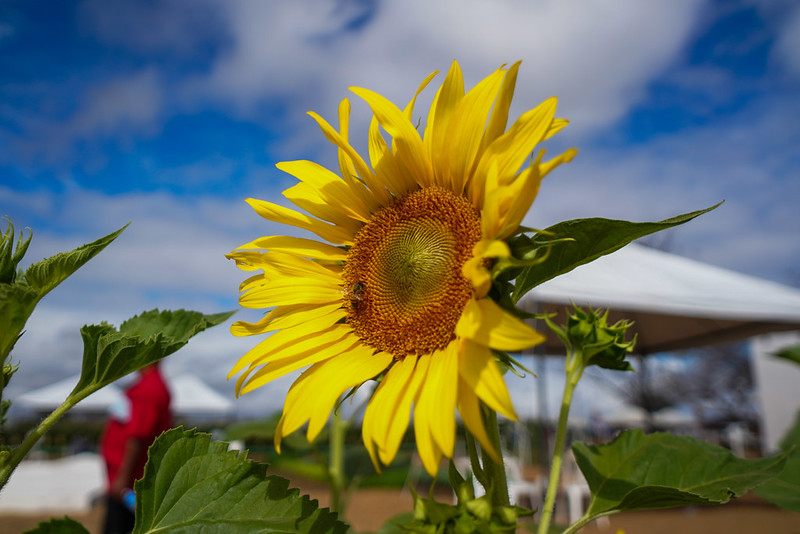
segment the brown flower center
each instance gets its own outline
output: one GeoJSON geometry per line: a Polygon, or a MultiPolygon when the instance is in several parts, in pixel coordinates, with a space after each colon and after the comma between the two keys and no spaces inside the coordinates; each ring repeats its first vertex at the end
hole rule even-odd
{"type": "Polygon", "coordinates": [[[473,247],[481,237],[480,215],[466,198],[441,187],[430,187],[404,195],[375,214],[356,236],[347,258],[343,273],[345,305],[348,309],[347,321],[359,337],[369,345],[392,354],[397,358],[410,354],[425,354],[445,347],[454,337],[455,326],[471,294],[471,284],[461,273],[462,266],[471,257],[473,247]]]}

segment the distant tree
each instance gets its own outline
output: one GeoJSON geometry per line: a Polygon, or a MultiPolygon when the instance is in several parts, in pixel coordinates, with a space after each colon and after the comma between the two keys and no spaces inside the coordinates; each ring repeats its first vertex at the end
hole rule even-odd
{"type": "Polygon", "coordinates": [[[715,345],[684,351],[674,357],[684,359],[685,364],[668,367],[660,365],[653,369],[655,362],[644,361],[640,366],[636,375],[629,375],[616,388],[629,403],[644,408],[649,414],[668,407],[683,407],[701,415],[704,420],[723,424],[727,422],[742,421],[753,425],[757,420],[757,407],[755,401],[754,383],[751,371],[748,347],[746,343],[736,342],[715,345]]]}

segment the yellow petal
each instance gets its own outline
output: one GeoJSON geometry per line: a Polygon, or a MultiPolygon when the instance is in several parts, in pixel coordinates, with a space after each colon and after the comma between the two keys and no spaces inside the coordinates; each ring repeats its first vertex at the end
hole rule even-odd
{"type": "Polygon", "coordinates": [[[482,299],[478,300],[470,300],[465,307],[461,317],[456,326],[456,336],[469,339],[485,346],[504,351],[518,351],[531,347],[544,341],[544,337],[523,322],[502,309],[490,299],[482,299]]]}
{"type": "Polygon", "coordinates": [[[509,205],[503,219],[503,223],[498,237],[502,239],[509,236],[518,229],[538,194],[542,178],[538,166],[532,165],[530,168],[523,172],[509,188],[510,193],[509,197],[509,205]]]}
{"type": "MultiPolygon", "coordinates": [[[[414,427],[417,449],[426,471],[434,477],[436,473],[441,459],[441,452],[434,440],[427,423],[426,416],[420,411],[418,401],[422,391],[418,391],[416,395],[414,411],[414,427]]],[[[418,357],[417,367],[414,374],[424,383],[427,378],[432,356],[429,354],[418,357]]]]}
{"type": "Polygon", "coordinates": [[[319,317],[327,317],[331,325],[346,317],[346,310],[342,308],[341,303],[335,303],[322,306],[302,304],[276,307],[255,324],[243,321],[238,321],[232,324],[230,330],[232,335],[239,337],[266,333],[272,331],[291,328],[305,323],[319,317]]]}
{"type": "Polygon", "coordinates": [[[409,121],[413,121],[413,112],[415,103],[418,96],[425,88],[433,78],[437,75],[439,71],[434,71],[425,78],[419,86],[413,98],[406,107],[403,112],[409,121]]]}
{"type": "Polygon", "coordinates": [[[261,269],[260,263],[263,253],[252,251],[237,251],[226,255],[226,259],[231,259],[236,262],[236,266],[245,271],[253,271],[261,269]]]}
{"type": "MultiPolygon", "coordinates": [[[[361,206],[360,210],[366,213],[373,213],[379,208],[380,203],[372,193],[357,177],[357,171],[348,151],[344,150],[342,147],[338,147],[337,152],[341,175],[344,181],[351,189],[355,195],[354,202],[358,202],[361,206]]],[[[349,147],[349,122],[350,104],[348,99],[344,98],[340,103],[338,112],[340,127],[340,138],[343,143],[349,147]]]]}
{"type": "Polygon", "coordinates": [[[380,133],[378,120],[373,116],[369,130],[369,149],[371,164],[377,176],[384,182],[391,193],[397,197],[401,196],[416,186],[416,181],[407,178],[404,172],[380,133]]]}
{"type": "Polygon", "coordinates": [[[308,386],[313,393],[313,397],[307,400],[312,412],[307,433],[309,441],[313,440],[323,428],[336,402],[343,393],[375,377],[387,368],[393,362],[393,357],[385,352],[374,353],[374,349],[365,345],[357,345],[351,349],[337,357],[328,360],[319,364],[321,373],[315,376],[308,386]]]}
{"type": "Polygon", "coordinates": [[[489,239],[493,239],[498,236],[501,225],[502,214],[497,203],[499,202],[502,192],[499,186],[498,169],[497,163],[493,162],[484,175],[476,175],[476,180],[471,181],[470,199],[475,207],[481,211],[481,219],[482,237],[489,239]],[[474,187],[478,183],[482,185],[474,187]]]}
{"type": "Polygon", "coordinates": [[[500,457],[491,442],[486,432],[477,397],[470,387],[461,379],[459,379],[458,392],[458,399],[457,406],[463,422],[471,434],[477,439],[481,446],[496,462],[500,463],[500,457]]]}
{"type": "Polygon", "coordinates": [[[443,155],[446,162],[446,168],[442,169],[446,179],[446,183],[452,191],[460,192],[464,190],[468,181],[471,177],[473,168],[483,136],[484,130],[504,75],[504,69],[499,69],[472,88],[459,102],[447,127],[448,149],[443,155]]]}
{"type": "Polygon", "coordinates": [[[473,250],[473,256],[483,259],[484,258],[508,258],[511,254],[508,246],[503,240],[489,239],[483,239],[474,245],[473,250]]]}
{"type": "MultiPolygon", "coordinates": [[[[514,178],[518,170],[547,132],[556,109],[556,98],[550,98],[536,108],[525,113],[506,132],[489,145],[483,153],[475,171],[476,177],[485,176],[493,164],[498,166],[497,172],[500,180],[500,185],[505,185],[514,178]]],[[[470,193],[479,206],[483,202],[482,191],[473,187],[470,193]]],[[[476,186],[480,186],[480,180],[476,180],[476,186]]]]}
{"type": "Polygon", "coordinates": [[[461,377],[472,390],[493,410],[512,420],[517,419],[504,379],[489,348],[472,342],[468,340],[461,340],[461,353],[458,365],[458,370],[461,377]]]}
{"type": "Polygon", "coordinates": [[[554,118],[543,140],[549,139],[550,138],[559,132],[569,124],[568,120],[561,118],[554,118]]]}
{"type": "Polygon", "coordinates": [[[366,89],[351,86],[350,90],[366,101],[381,125],[392,138],[395,148],[395,157],[402,166],[421,183],[430,182],[425,178],[431,175],[430,163],[427,159],[420,136],[414,126],[396,106],[383,96],[366,89]]]}
{"type": "Polygon", "coordinates": [[[309,421],[307,436],[309,440],[313,440],[324,426],[337,399],[346,391],[380,374],[391,362],[393,358],[385,353],[373,354],[374,350],[361,344],[338,356],[312,366],[300,375],[286,395],[283,414],[276,430],[275,440],[276,450],[280,453],[280,442],[283,436],[293,432],[309,421]]]}
{"type": "Polygon", "coordinates": [[[250,290],[241,295],[239,301],[241,306],[251,308],[268,308],[273,306],[295,304],[331,304],[335,302],[341,302],[342,298],[341,288],[319,281],[311,280],[307,281],[299,278],[273,281],[263,287],[250,290]]]}
{"type": "Polygon", "coordinates": [[[540,173],[543,178],[545,176],[556,167],[563,163],[569,163],[577,155],[578,149],[572,148],[559,155],[552,159],[540,164],[540,173]]]}
{"type": "Polygon", "coordinates": [[[463,76],[458,63],[454,59],[442,85],[436,93],[429,112],[424,135],[424,142],[427,152],[432,157],[433,181],[423,185],[446,185],[446,169],[447,165],[444,158],[437,156],[446,153],[448,143],[447,134],[449,122],[460,100],[464,95],[463,76]]]}
{"type": "Polygon", "coordinates": [[[472,285],[474,294],[476,298],[482,298],[486,296],[491,288],[492,282],[491,273],[483,266],[481,258],[473,257],[466,261],[462,267],[462,275],[470,281],[472,285]]]}
{"type": "Polygon", "coordinates": [[[327,198],[320,195],[319,191],[304,183],[299,183],[283,191],[283,196],[310,215],[319,219],[330,222],[343,229],[352,235],[356,234],[363,224],[361,220],[353,217],[340,207],[342,201],[333,197],[327,198]]]}
{"type": "Polygon", "coordinates": [[[281,437],[299,429],[304,423],[309,422],[308,439],[313,440],[324,426],[338,398],[346,391],[380,374],[392,361],[392,357],[386,353],[378,353],[374,354],[374,350],[363,345],[358,345],[352,349],[338,356],[312,366],[297,379],[288,392],[284,404],[284,411],[276,433],[276,448],[279,447],[281,437]]]}
{"type": "Polygon", "coordinates": [[[482,298],[487,294],[491,287],[492,280],[490,271],[482,264],[485,258],[510,257],[510,250],[505,242],[497,240],[483,239],[473,247],[473,257],[467,260],[462,267],[462,275],[471,281],[475,297],[482,298]]]}
{"type": "Polygon", "coordinates": [[[507,71],[503,80],[503,84],[499,92],[493,107],[491,116],[485,130],[479,154],[482,154],[486,147],[504,132],[507,124],[508,115],[514,92],[519,68],[522,61],[516,61],[507,71]]]}
{"type": "Polygon", "coordinates": [[[361,179],[369,188],[374,197],[380,205],[385,205],[391,201],[391,196],[363,159],[353,147],[320,116],[312,111],[307,113],[317,121],[325,136],[329,141],[337,145],[351,161],[361,179]]]}
{"type": "Polygon", "coordinates": [[[235,252],[229,255],[240,261],[247,261],[252,268],[261,268],[265,275],[251,277],[241,284],[238,290],[243,291],[260,288],[273,282],[288,283],[302,283],[306,281],[311,284],[319,284],[328,285],[332,287],[340,285],[341,281],[340,273],[330,265],[324,265],[310,259],[295,254],[282,252],[273,250],[265,253],[255,253],[247,251],[235,252]],[[241,260],[240,256],[251,255],[247,258],[241,260]]]}
{"type": "Polygon", "coordinates": [[[411,405],[425,373],[414,374],[417,358],[411,355],[395,363],[386,374],[370,400],[364,415],[362,430],[363,439],[377,468],[375,447],[377,447],[382,462],[388,465],[394,459],[410,420],[411,405]]]}
{"type": "Polygon", "coordinates": [[[268,220],[282,224],[286,224],[310,231],[328,242],[340,245],[351,245],[353,241],[353,235],[345,230],[276,204],[256,199],[247,199],[246,201],[252,206],[259,215],[268,220]]]}
{"type": "Polygon", "coordinates": [[[279,357],[270,354],[267,358],[269,361],[250,377],[245,385],[241,390],[242,394],[247,393],[293,371],[321,362],[330,358],[337,357],[351,349],[359,342],[355,336],[350,335],[328,344],[322,344],[301,350],[299,345],[287,348],[279,357]]]}
{"type": "Polygon", "coordinates": [[[427,376],[420,390],[415,411],[415,417],[423,417],[422,425],[427,424],[429,431],[441,452],[446,456],[451,458],[454,452],[455,428],[455,412],[459,359],[458,342],[452,342],[444,349],[433,353],[427,376]]]}
{"type": "Polygon", "coordinates": [[[314,240],[296,237],[286,236],[267,236],[255,240],[239,247],[235,250],[250,249],[255,249],[272,250],[288,252],[310,258],[334,261],[343,261],[347,258],[347,253],[344,249],[314,240]]]}
{"type": "Polygon", "coordinates": [[[276,163],[277,168],[296,177],[309,187],[313,188],[317,193],[320,199],[335,206],[353,218],[366,222],[370,219],[370,211],[364,202],[358,201],[368,194],[361,182],[355,181],[348,183],[325,167],[310,161],[301,160],[276,163]]]}
{"type": "Polygon", "coordinates": [[[274,361],[286,357],[290,357],[313,349],[318,346],[337,342],[351,334],[352,330],[348,325],[326,325],[326,318],[322,317],[311,321],[302,327],[282,330],[276,332],[263,340],[243,355],[229,373],[228,380],[246,366],[256,363],[264,363],[270,360],[274,361]]]}

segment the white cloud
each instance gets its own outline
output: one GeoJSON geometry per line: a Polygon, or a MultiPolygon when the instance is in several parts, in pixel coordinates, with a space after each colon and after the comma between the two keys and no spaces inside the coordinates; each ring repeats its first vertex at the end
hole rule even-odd
{"type": "Polygon", "coordinates": [[[790,11],[780,26],[775,49],[775,54],[777,58],[785,67],[790,74],[796,78],[800,78],[800,55],[797,50],[800,50],[800,6],[795,5],[793,10],[790,11]]]}
{"type": "MultiPolygon", "coordinates": [[[[71,153],[76,143],[85,143],[84,159],[104,158],[91,149],[99,139],[112,140],[124,145],[142,136],[149,136],[159,132],[163,100],[158,73],[151,67],[135,73],[119,75],[104,82],[88,86],[76,105],[76,109],[63,118],[40,111],[35,114],[24,112],[17,113],[16,120],[20,124],[21,135],[14,135],[3,132],[14,148],[15,164],[21,160],[34,161],[43,158],[48,162],[60,161],[71,153]]],[[[4,154],[3,161],[10,156],[4,154]]]]}
{"type": "Polygon", "coordinates": [[[78,7],[77,18],[84,31],[92,33],[107,44],[125,47],[136,52],[152,52],[185,55],[196,52],[211,39],[218,22],[218,13],[213,1],[195,0],[189,5],[177,2],[127,2],[123,0],[84,0],[78,7]]]}
{"type": "Polygon", "coordinates": [[[161,94],[157,72],[151,69],[147,69],[128,76],[122,76],[92,88],[85,95],[83,105],[64,126],[66,133],[80,139],[99,133],[109,136],[119,135],[121,131],[137,133],[151,130],[157,119],[161,108],[161,94]]]}
{"type": "Polygon", "coordinates": [[[348,85],[371,87],[398,102],[406,102],[424,76],[435,70],[446,70],[454,57],[460,61],[470,85],[503,64],[523,59],[520,83],[525,107],[554,94],[562,98],[563,112],[587,131],[607,124],[623,115],[641,96],[646,83],[675,60],[687,43],[702,0],[684,0],[662,4],[611,1],[575,2],[553,1],[527,2],[512,0],[501,2],[459,1],[379,3],[367,23],[353,31],[341,31],[351,13],[336,13],[331,1],[319,0],[311,4],[234,2],[228,3],[233,45],[217,58],[208,76],[193,80],[186,91],[227,100],[244,110],[271,98],[288,98],[302,111],[310,106],[331,118],[348,85]]]}

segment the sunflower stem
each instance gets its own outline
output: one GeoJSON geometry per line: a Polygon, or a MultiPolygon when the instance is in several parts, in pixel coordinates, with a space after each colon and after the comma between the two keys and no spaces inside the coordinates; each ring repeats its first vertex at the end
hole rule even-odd
{"type": "Polygon", "coordinates": [[[52,412],[29,434],[25,438],[21,444],[12,451],[6,462],[0,465],[0,489],[3,488],[18,465],[38,441],[53,425],[57,421],[80,400],[87,395],[79,396],[71,395],[58,407],[52,412]]]}
{"type": "Polygon", "coordinates": [[[480,461],[474,436],[467,430],[466,433],[466,443],[468,454],[470,459],[471,467],[473,475],[482,486],[486,487],[488,483],[480,461]]]}
{"type": "Polygon", "coordinates": [[[581,357],[577,352],[573,352],[567,356],[566,369],[566,377],[558,423],[552,463],[546,495],[538,530],[538,534],[544,534],[548,532],[554,509],[562,466],[565,446],[568,418],[574,390],[582,374],[583,369],[581,357]]]}
{"type": "Polygon", "coordinates": [[[484,486],[491,500],[493,507],[506,506],[510,505],[507,480],[502,455],[502,449],[500,443],[499,427],[496,412],[482,405],[481,409],[483,416],[485,425],[489,439],[500,459],[500,463],[498,463],[490,456],[486,450],[481,449],[482,461],[482,469],[487,482],[484,486]]]}
{"type": "Polygon", "coordinates": [[[344,511],[343,494],[345,484],[344,461],[344,446],[347,423],[342,417],[339,410],[334,410],[333,418],[331,423],[329,441],[329,465],[328,467],[330,482],[331,509],[341,515],[344,511]]]}

